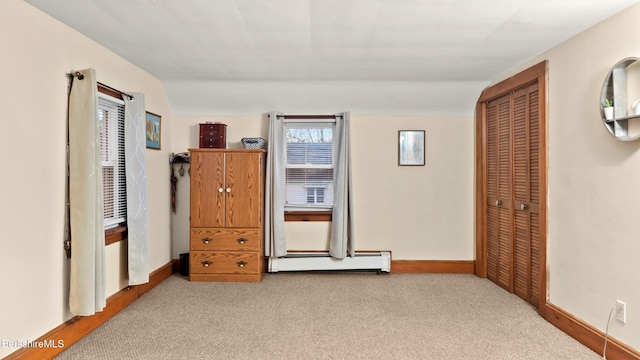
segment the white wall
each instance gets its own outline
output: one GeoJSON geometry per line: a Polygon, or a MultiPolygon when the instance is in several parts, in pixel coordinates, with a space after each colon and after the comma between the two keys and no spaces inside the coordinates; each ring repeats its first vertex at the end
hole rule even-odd
{"type": "MultiPolygon", "coordinates": [[[[157,79],[87,38],[20,0],[5,0],[0,3],[0,42],[2,49],[0,60],[0,124],[0,152],[4,157],[3,173],[0,179],[0,228],[2,232],[0,243],[0,289],[0,340],[33,340],[68,320],[68,263],[63,250],[65,183],[65,132],[67,101],[67,72],[77,69],[96,68],[98,81],[124,91],[145,93],[147,110],[163,115],[163,125],[166,130],[171,126],[169,106],[161,85],[157,79]]],[[[163,151],[146,151],[149,181],[150,269],[154,270],[170,261],[168,153],[172,146],[170,136],[163,136],[163,151]]],[[[126,282],[122,264],[123,248],[118,243],[107,249],[108,289],[110,294],[119,290],[126,282]]],[[[0,347],[0,358],[18,349],[0,347]]]]}
{"type": "MultiPolygon", "coordinates": [[[[352,160],[354,183],[356,250],[391,250],[394,260],[473,260],[473,115],[459,116],[425,115],[415,116],[381,115],[369,116],[351,112],[352,160]],[[397,165],[398,130],[426,130],[426,167],[401,167],[397,165]]],[[[240,138],[245,137],[267,137],[268,124],[265,116],[258,114],[254,116],[174,116],[173,144],[176,152],[186,151],[189,147],[198,147],[198,124],[207,121],[217,121],[227,124],[228,147],[241,147],[240,138]]],[[[327,249],[328,227],[327,223],[301,223],[287,222],[286,228],[288,250],[308,250],[327,249]]],[[[179,180],[179,209],[173,218],[174,258],[180,253],[188,251],[188,177],[179,180]]]]}
{"type": "MultiPolygon", "coordinates": [[[[640,43],[636,40],[640,30],[640,5],[636,5],[539,56],[520,68],[524,68],[545,59],[549,60],[549,252],[548,257],[550,302],[604,331],[609,313],[617,298],[627,303],[627,324],[611,321],[610,334],[634,348],[640,349],[640,265],[640,236],[638,232],[638,204],[640,200],[640,142],[625,143],[614,139],[603,126],[599,111],[600,93],[604,79],[611,67],[621,59],[632,56],[640,57],[640,43]]],[[[636,90],[638,78],[629,85],[636,90]]],[[[503,77],[514,74],[516,70],[508,72],[503,77]]]]}

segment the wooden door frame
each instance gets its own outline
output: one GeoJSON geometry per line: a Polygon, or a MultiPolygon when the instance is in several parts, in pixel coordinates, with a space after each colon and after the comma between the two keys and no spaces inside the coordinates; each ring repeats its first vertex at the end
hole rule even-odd
{"type": "Polygon", "coordinates": [[[539,202],[540,220],[539,275],[540,273],[538,311],[544,318],[548,295],[547,246],[548,237],[547,220],[547,204],[548,148],[547,141],[548,115],[547,111],[548,95],[547,83],[548,71],[548,61],[545,60],[511,77],[485,89],[481,94],[477,102],[475,119],[476,123],[475,136],[476,149],[475,170],[476,177],[475,238],[476,257],[475,264],[475,274],[480,277],[487,278],[487,263],[486,212],[487,185],[485,180],[486,172],[486,144],[487,140],[486,125],[486,102],[510,93],[527,85],[537,82],[539,89],[539,129],[540,133],[539,144],[540,151],[539,166],[541,172],[539,180],[540,197],[539,202]]]}

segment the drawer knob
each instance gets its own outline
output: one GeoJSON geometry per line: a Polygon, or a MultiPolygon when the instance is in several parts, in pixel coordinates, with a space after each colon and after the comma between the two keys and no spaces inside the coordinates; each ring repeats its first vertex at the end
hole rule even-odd
{"type": "Polygon", "coordinates": [[[238,261],[240,262],[237,262],[238,267],[243,268],[247,265],[247,262],[243,261],[238,261]]]}
{"type": "Polygon", "coordinates": [[[209,238],[203,238],[202,241],[204,244],[208,244],[212,242],[210,241],[213,239],[209,238]]]}
{"type": "Polygon", "coordinates": [[[240,244],[246,244],[247,240],[246,238],[238,238],[237,241],[240,244]]]}
{"type": "Polygon", "coordinates": [[[208,267],[213,263],[210,261],[202,261],[201,263],[203,267],[208,267]]]}

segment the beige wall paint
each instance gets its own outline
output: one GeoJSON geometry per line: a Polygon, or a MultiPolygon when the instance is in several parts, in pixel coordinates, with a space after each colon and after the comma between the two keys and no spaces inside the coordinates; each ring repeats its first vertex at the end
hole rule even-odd
{"type": "MultiPolygon", "coordinates": [[[[431,260],[473,260],[473,125],[472,116],[367,116],[351,112],[352,160],[354,183],[356,250],[391,250],[394,259],[431,260]],[[398,130],[426,130],[426,167],[398,167],[397,162],[398,130]]],[[[227,124],[228,147],[241,147],[240,138],[245,137],[267,137],[268,123],[265,116],[178,116],[174,117],[173,143],[176,153],[198,145],[198,124],[207,121],[217,121],[227,124]]],[[[314,250],[327,249],[328,225],[319,223],[286,223],[287,250],[314,250]]],[[[173,216],[174,256],[188,250],[188,179],[183,182],[179,179],[179,211],[173,216]]]]}
{"type": "MultiPolygon", "coordinates": [[[[605,77],[613,65],[622,59],[631,56],[640,57],[640,43],[636,40],[640,29],[640,5],[635,5],[539,56],[516,69],[504,74],[504,78],[544,59],[549,59],[549,210],[548,257],[550,302],[604,331],[609,313],[617,298],[627,303],[627,323],[623,324],[611,319],[610,334],[634,348],[640,349],[640,267],[637,260],[640,255],[640,242],[637,205],[640,200],[640,142],[625,143],[614,139],[603,126],[599,109],[600,93],[605,77]]],[[[638,83],[630,83],[630,93],[637,93],[638,83]]]]}
{"type": "MultiPolygon", "coordinates": [[[[92,67],[96,69],[98,81],[124,91],[145,93],[147,110],[163,115],[163,129],[171,128],[170,109],[160,82],[152,76],[47,15],[20,0],[5,0],[0,3],[0,43],[3,47],[0,59],[0,105],[1,111],[0,151],[5,157],[5,167],[0,182],[0,221],[1,235],[0,288],[4,289],[0,301],[0,340],[33,340],[59,325],[69,318],[68,307],[68,263],[62,248],[64,219],[65,173],[65,138],[67,78],[65,74],[72,70],[92,67]]],[[[170,261],[168,154],[172,146],[168,131],[163,138],[163,151],[146,151],[149,184],[150,254],[150,269],[153,270],[170,261]]],[[[107,251],[107,290],[111,295],[125,285],[122,247],[112,244],[107,251]]],[[[0,358],[18,349],[0,347],[0,358]]]]}
{"type": "MultiPolygon", "coordinates": [[[[188,222],[183,218],[188,212],[188,180],[180,183],[177,214],[169,216],[167,155],[197,146],[197,122],[220,121],[229,124],[229,145],[237,148],[243,136],[266,136],[267,122],[261,114],[242,116],[183,116],[172,118],[161,84],[152,76],[20,0],[4,0],[0,5],[0,21],[7,30],[0,33],[4,56],[0,57],[2,125],[0,151],[7,156],[0,188],[1,194],[0,219],[3,232],[0,248],[2,253],[0,286],[9,296],[0,297],[0,339],[32,340],[59,325],[70,316],[67,311],[68,264],[61,249],[64,205],[64,146],[67,79],[64,74],[73,69],[95,67],[100,81],[122,90],[145,92],[147,110],[163,115],[163,150],[145,152],[149,169],[150,253],[151,270],[188,249],[188,222]],[[175,244],[170,250],[170,217],[175,244]]],[[[502,79],[543,59],[549,59],[549,270],[550,301],[603,331],[614,299],[623,299],[628,305],[628,324],[611,323],[612,335],[640,350],[640,293],[637,257],[640,253],[635,204],[640,197],[640,143],[620,143],[611,138],[600,122],[598,111],[599,91],[608,69],[622,57],[640,56],[640,46],[633,38],[639,31],[640,6],[635,6],[504,75],[502,79]]],[[[394,259],[442,259],[469,260],[473,258],[473,116],[368,116],[364,113],[352,113],[353,150],[358,249],[392,249],[394,259]],[[396,166],[396,138],[398,129],[425,129],[427,133],[427,167],[405,168],[396,166]]],[[[292,247],[305,248],[326,239],[326,225],[288,224],[287,234],[294,238],[292,247]]],[[[116,246],[108,251],[110,293],[122,286],[121,248],[116,246]]],[[[0,358],[16,350],[0,348],[0,358]]]]}

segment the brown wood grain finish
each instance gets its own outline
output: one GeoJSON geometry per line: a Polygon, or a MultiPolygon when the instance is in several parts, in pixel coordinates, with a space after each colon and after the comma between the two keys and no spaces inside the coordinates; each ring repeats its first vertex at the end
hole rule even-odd
{"type": "Polygon", "coordinates": [[[485,188],[485,179],[487,179],[487,150],[486,146],[488,134],[487,117],[487,107],[479,101],[476,105],[476,117],[475,132],[476,136],[475,147],[475,171],[476,175],[475,190],[475,262],[474,273],[478,276],[483,278],[487,277],[487,264],[488,258],[487,239],[487,235],[484,230],[485,226],[488,222],[487,215],[487,194],[485,188]]]}
{"type": "Polygon", "coordinates": [[[285,212],[284,219],[285,217],[285,221],[298,221],[307,222],[305,221],[312,222],[332,222],[332,211],[292,211],[290,212],[285,212]]]}
{"type": "Polygon", "coordinates": [[[238,229],[234,228],[191,228],[190,245],[190,250],[206,250],[211,251],[220,250],[243,251],[259,251],[261,247],[260,243],[262,239],[259,228],[252,228],[248,229],[242,228],[238,229]]]}
{"type": "Polygon", "coordinates": [[[127,239],[127,227],[125,226],[118,226],[118,227],[106,230],[105,233],[105,245],[110,245],[114,243],[122,241],[127,239]]]}
{"type": "Polygon", "coordinates": [[[476,260],[475,273],[479,276],[485,276],[504,288],[517,294],[537,307],[542,315],[545,310],[543,305],[547,302],[546,237],[546,191],[547,167],[546,132],[547,120],[546,107],[547,95],[546,84],[547,62],[544,61],[483,91],[478,101],[476,115],[476,190],[476,260]]]}
{"type": "MultiPolygon", "coordinates": [[[[539,85],[542,85],[540,81],[542,78],[546,78],[547,74],[548,62],[545,60],[526,69],[502,81],[483,90],[478,100],[479,103],[487,102],[516,90],[529,84],[537,81],[539,85]]],[[[477,112],[476,116],[481,115],[477,112]]],[[[546,90],[546,82],[544,87],[546,90]]]]}
{"type": "Polygon", "coordinates": [[[204,252],[190,251],[190,274],[259,274],[261,270],[260,267],[260,255],[256,252],[233,252],[229,251],[225,252],[208,251],[204,252]]]}
{"type": "Polygon", "coordinates": [[[263,254],[264,230],[263,223],[264,213],[264,149],[190,149],[192,156],[191,193],[190,265],[190,281],[261,281],[265,269],[265,263],[263,254]]]}
{"type": "Polygon", "coordinates": [[[539,220],[539,181],[540,175],[539,160],[539,117],[538,84],[536,83],[519,90],[514,93],[514,190],[515,205],[514,210],[514,240],[515,244],[514,259],[515,266],[514,277],[516,294],[534,305],[539,307],[539,252],[539,225],[535,222],[539,220]]]}
{"type": "MultiPolygon", "coordinates": [[[[545,319],[561,330],[600,355],[603,355],[605,336],[603,332],[579,319],[567,312],[551,304],[545,304],[545,319]]],[[[609,336],[606,353],[606,358],[610,360],[640,360],[640,352],[609,336]]]]}
{"type": "Polygon", "coordinates": [[[262,280],[264,273],[252,274],[231,274],[227,273],[213,274],[201,274],[195,273],[189,275],[189,280],[195,282],[259,282],[262,280]]]}
{"type": "Polygon", "coordinates": [[[226,173],[225,180],[226,205],[224,210],[226,215],[226,221],[224,226],[231,227],[256,227],[260,226],[261,202],[262,187],[261,170],[262,165],[260,161],[262,154],[258,153],[231,153],[225,155],[225,169],[226,173]]]}
{"type": "MultiPolygon", "coordinates": [[[[485,104],[516,89],[537,81],[540,91],[539,103],[540,121],[538,125],[540,141],[544,141],[546,137],[546,106],[547,96],[546,87],[547,61],[543,61],[515,75],[485,89],[479,97],[476,107],[476,236],[476,274],[482,277],[486,276],[485,272],[487,259],[486,253],[485,220],[484,210],[487,205],[486,179],[490,176],[487,175],[487,157],[488,129],[489,109],[485,104]]],[[[546,169],[547,155],[546,148],[541,148],[540,152],[541,156],[538,160],[540,168],[546,169]]],[[[541,178],[538,182],[540,186],[540,191],[545,191],[545,194],[540,194],[539,198],[546,198],[546,178],[541,178]]],[[[540,203],[541,213],[545,213],[545,203],[540,203]]],[[[540,224],[546,224],[545,218],[541,217],[540,224]]],[[[546,230],[546,225],[540,227],[546,230]]],[[[541,268],[545,267],[541,263],[541,268]]]]}
{"type": "Polygon", "coordinates": [[[391,273],[443,273],[466,274],[474,274],[474,261],[450,260],[391,260],[391,273]]]}
{"type": "Polygon", "coordinates": [[[530,234],[529,213],[519,209],[519,204],[529,204],[529,180],[530,176],[529,163],[529,126],[528,88],[516,91],[512,96],[513,110],[513,179],[514,217],[513,221],[514,231],[514,245],[513,258],[514,270],[513,274],[514,282],[513,293],[530,302],[531,285],[530,258],[530,234]]]}
{"type": "Polygon", "coordinates": [[[104,94],[108,95],[117,99],[123,100],[123,93],[112,88],[106,87],[105,85],[98,83],[97,87],[97,91],[104,94]]]}
{"type": "Polygon", "coordinates": [[[224,153],[214,153],[192,152],[191,169],[191,177],[190,214],[192,226],[208,226],[217,227],[224,226],[224,219],[222,215],[224,208],[224,184],[222,178],[224,162],[224,153]]]}
{"type": "Polygon", "coordinates": [[[513,281],[512,277],[513,265],[511,260],[513,251],[512,246],[512,231],[510,219],[512,215],[512,184],[511,180],[512,174],[511,163],[512,159],[511,118],[511,96],[507,95],[494,100],[487,104],[487,176],[486,180],[487,206],[487,259],[488,263],[487,272],[488,278],[508,291],[513,291],[513,281]]]}
{"type": "Polygon", "coordinates": [[[172,274],[173,264],[173,260],[150,274],[150,280],[148,284],[129,286],[121,290],[107,299],[107,304],[104,310],[91,316],[78,316],[74,317],[53,329],[37,339],[33,342],[51,341],[57,345],[59,340],[65,345],[61,347],[43,347],[23,348],[5,357],[4,360],[25,359],[51,359],[85,336],[161,282],[167,278],[172,274]]]}

